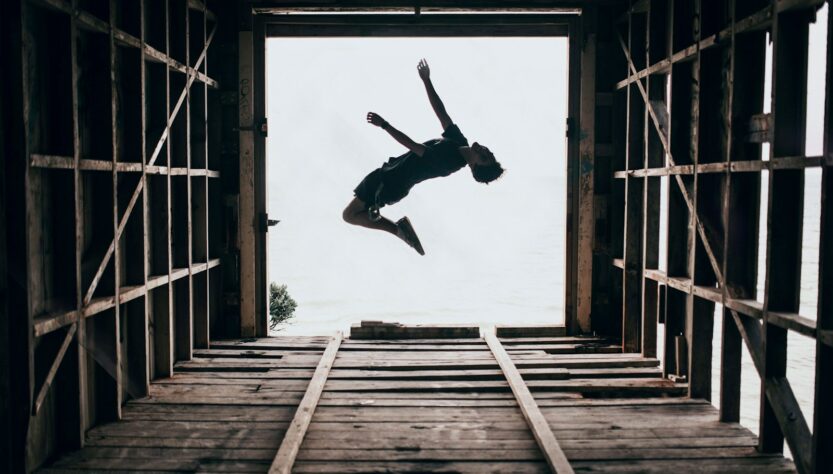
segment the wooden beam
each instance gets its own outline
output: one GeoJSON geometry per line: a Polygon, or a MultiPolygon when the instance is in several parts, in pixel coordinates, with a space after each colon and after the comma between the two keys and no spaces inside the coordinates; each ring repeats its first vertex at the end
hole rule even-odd
{"type": "MultiPolygon", "coordinates": [[[[763,331],[764,365],[762,373],[761,404],[759,448],[764,452],[782,453],[785,433],[779,415],[780,408],[767,394],[770,381],[787,377],[787,330],[770,322],[766,316],[767,312],[797,313],[799,309],[804,199],[804,173],[800,170],[779,170],[770,172],[769,183],[767,263],[764,290],[764,318],[763,331]]],[[[805,141],[808,46],[808,15],[800,13],[778,13],[773,25],[772,112],[773,119],[772,142],[770,149],[771,161],[780,156],[804,155],[805,141]]],[[[800,472],[805,465],[809,465],[809,460],[800,458],[802,451],[793,451],[800,472]]],[[[809,439],[788,439],[788,445],[810,443],[809,439]]]]}
{"type": "MultiPolygon", "coordinates": [[[[259,223],[267,217],[267,175],[266,138],[264,133],[256,133],[254,137],[255,183],[254,195],[255,203],[254,213],[257,221],[255,232],[255,278],[254,282],[255,296],[255,336],[260,337],[268,336],[269,326],[269,300],[267,274],[267,263],[269,259],[267,240],[267,233],[270,226],[263,226],[259,223]]],[[[257,124],[266,119],[266,81],[267,77],[266,64],[266,45],[264,21],[262,17],[255,17],[253,24],[253,89],[254,105],[253,112],[257,124]]]]}
{"type": "Polygon", "coordinates": [[[801,170],[820,167],[824,166],[824,156],[790,156],[778,157],[773,161],[763,161],[756,159],[745,161],[740,161],[709,163],[698,165],[695,172],[695,167],[691,165],[682,165],[651,168],[640,170],[622,170],[614,173],[614,179],[625,179],[629,176],[639,177],[650,176],[663,176],[686,175],[716,173],[725,173],[729,170],[733,173],[756,173],[766,170],[801,170]]]}
{"type": "MultiPolygon", "coordinates": [[[[120,116],[120,104],[118,98],[119,93],[122,88],[118,68],[116,45],[112,28],[116,22],[116,0],[109,0],[108,10],[109,16],[108,46],[110,89],[110,137],[112,168],[111,175],[112,191],[112,205],[111,214],[113,235],[115,236],[119,226],[119,211],[117,163],[121,160],[121,136],[122,122],[120,116]]],[[[121,312],[122,308],[120,304],[114,304],[113,330],[110,335],[113,339],[113,359],[115,363],[114,375],[115,383],[115,397],[113,409],[116,419],[121,419],[121,410],[124,397],[124,384],[126,365],[122,348],[123,336],[121,312]]],[[[122,261],[121,248],[118,237],[114,237],[114,254],[113,258],[114,278],[114,301],[119,302],[122,282],[122,261]]]]}
{"type": "Polygon", "coordinates": [[[73,324],[67,331],[63,341],[53,361],[35,400],[32,409],[32,415],[37,416],[58,370],[75,335],[77,330],[77,324],[73,324]]]}
{"type": "MultiPolygon", "coordinates": [[[[722,288],[724,301],[734,298],[754,298],[756,293],[760,194],[760,174],[737,175],[730,165],[725,171],[721,218],[724,229],[722,268],[725,280],[722,288]]],[[[735,123],[762,112],[763,106],[766,40],[764,32],[749,33],[743,36],[737,36],[737,0],[730,2],[731,27],[728,85],[730,89],[726,113],[726,164],[734,165],[740,162],[761,164],[760,145],[734,140],[733,128],[735,123]],[[735,87],[736,82],[744,87],[735,87]]],[[[739,422],[740,404],[742,345],[742,338],[733,310],[724,305],[722,321],[720,401],[720,420],[727,422],[739,422]]],[[[702,165],[697,172],[704,171],[702,165]]]]}
{"type": "Polygon", "coordinates": [[[84,305],[83,300],[83,289],[82,268],[83,260],[85,227],[83,218],[82,185],[80,166],[81,155],[79,97],[79,85],[80,75],[78,63],[78,33],[77,16],[70,17],[71,40],[71,87],[73,142],[73,162],[75,237],[75,259],[76,295],[78,316],[76,341],[77,365],[76,371],[78,376],[77,387],[78,410],[77,414],[78,424],[72,435],[78,440],[79,449],[85,444],[91,409],[89,405],[89,376],[88,371],[89,363],[87,351],[85,346],[87,337],[86,320],[81,316],[84,305]]]}
{"type": "Polygon", "coordinates": [[[470,10],[509,11],[525,10],[562,11],[566,10],[571,11],[590,5],[618,5],[617,0],[523,0],[519,1],[507,0],[424,0],[420,1],[408,0],[385,0],[381,1],[353,0],[340,1],[336,6],[331,0],[254,0],[251,7],[258,13],[280,13],[304,11],[345,11],[356,10],[365,11],[369,10],[378,11],[403,11],[414,12],[415,8],[420,7],[423,11],[440,10],[470,10]]]}
{"type": "Polygon", "coordinates": [[[250,13],[247,26],[238,33],[239,68],[238,89],[239,169],[239,215],[238,230],[240,250],[240,278],[240,336],[245,337],[254,337],[256,333],[257,308],[255,283],[256,259],[256,243],[255,186],[256,177],[254,131],[254,93],[253,36],[250,13]]]}
{"type": "Polygon", "coordinates": [[[588,333],[592,332],[591,321],[592,289],[593,281],[593,252],[595,237],[595,223],[596,217],[594,209],[595,153],[596,137],[595,133],[596,83],[596,30],[598,23],[595,9],[591,7],[584,11],[581,18],[583,44],[581,50],[581,75],[575,79],[581,82],[581,101],[579,117],[578,161],[576,165],[578,172],[578,183],[574,191],[577,195],[578,205],[576,254],[574,260],[576,264],[576,284],[573,311],[572,332],[588,333]]]}
{"type": "Polygon", "coordinates": [[[830,402],[833,398],[833,245],[833,167],[833,4],[828,2],[825,106],[824,127],[824,155],[830,157],[822,171],[821,202],[821,216],[819,250],[818,305],[817,324],[815,391],[812,448],[812,472],[817,473],[830,472],[833,468],[833,407],[830,402]]]}
{"type": "MultiPolygon", "coordinates": [[[[641,350],[642,311],[643,249],[643,217],[644,179],[639,178],[625,180],[623,263],[624,262],[622,302],[622,343],[624,352],[637,352],[641,350]]],[[[625,158],[625,169],[644,168],[645,152],[645,102],[640,99],[638,90],[634,87],[627,87],[627,110],[625,158]]],[[[644,14],[633,14],[628,16],[628,52],[635,48],[640,58],[644,58],[644,46],[647,36],[647,21],[644,14]]],[[[628,61],[633,62],[629,53],[628,61]]]]}
{"type": "Polygon", "coordinates": [[[323,390],[342,341],[342,332],[337,332],[330,340],[318,364],[306,391],[286,432],[276,455],[269,469],[269,474],[288,474],[292,472],[292,468],[299,451],[323,390]]]}
{"type": "Polygon", "coordinates": [[[570,464],[553,433],[547,420],[542,413],[513,362],[495,335],[493,329],[484,329],[484,338],[502,371],[535,438],[551,470],[559,474],[569,474],[574,472],[570,464]]]}

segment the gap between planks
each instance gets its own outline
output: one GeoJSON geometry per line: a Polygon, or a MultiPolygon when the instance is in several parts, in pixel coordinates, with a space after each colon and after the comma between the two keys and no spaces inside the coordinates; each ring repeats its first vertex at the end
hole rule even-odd
{"type": "Polygon", "coordinates": [[[319,362],[303,398],[298,406],[294,417],[286,433],[268,472],[272,474],[290,474],[317,405],[342,341],[343,334],[339,331],[333,336],[319,362]]]}
{"type": "Polygon", "coordinates": [[[504,374],[532,433],[552,471],[558,474],[573,474],[574,472],[570,464],[553,433],[546,419],[534,399],[520,374],[511,359],[494,333],[494,328],[486,328],[483,332],[486,342],[504,374]]]}

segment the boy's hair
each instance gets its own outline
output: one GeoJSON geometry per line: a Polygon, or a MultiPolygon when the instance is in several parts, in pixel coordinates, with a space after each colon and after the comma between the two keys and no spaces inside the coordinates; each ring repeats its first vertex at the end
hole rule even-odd
{"type": "Polygon", "coordinates": [[[476,181],[487,184],[499,178],[504,172],[504,170],[499,162],[495,161],[494,163],[487,165],[474,165],[472,168],[472,175],[476,181]]]}

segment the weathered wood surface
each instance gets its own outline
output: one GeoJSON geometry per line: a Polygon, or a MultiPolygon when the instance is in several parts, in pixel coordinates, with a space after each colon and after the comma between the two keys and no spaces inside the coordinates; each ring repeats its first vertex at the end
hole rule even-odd
{"type": "Polygon", "coordinates": [[[486,333],[485,338],[493,355],[499,364],[504,375],[511,388],[520,409],[529,426],[532,433],[546,460],[549,467],[558,474],[570,474],[574,472],[560,445],[519,372],[512,362],[510,357],[494,334],[486,333]]]}
{"type": "MultiPolygon", "coordinates": [[[[396,340],[397,350],[388,350],[391,341],[344,340],[314,407],[298,411],[328,341],[324,339],[269,338],[252,341],[222,341],[223,349],[197,350],[193,361],[176,364],[174,376],[152,382],[148,397],[126,403],[120,421],[89,429],[85,447],[58,460],[43,472],[122,470],[140,471],[267,472],[298,412],[312,414],[291,472],[514,472],[542,473],[551,471],[505,378],[484,340],[396,340]],[[483,346],[486,350],[455,350],[455,346],[483,346]]],[[[717,410],[706,402],[683,397],[688,387],[662,380],[657,361],[634,354],[596,353],[551,354],[526,348],[543,345],[571,345],[570,338],[521,337],[502,344],[532,396],[546,426],[551,430],[574,470],[600,472],[795,472],[792,463],[779,456],[758,454],[754,435],[736,423],[720,423],[717,410]]]]}
{"type": "Polygon", "coordinates": [[[330,341],[314,373],[304,396],[297,408],[295,415],[275,457],[269,470],[270,474],[275,473],[290,473],[306,433],[331,369],[342,340],[342,335],[339,331],[330,341]]]}

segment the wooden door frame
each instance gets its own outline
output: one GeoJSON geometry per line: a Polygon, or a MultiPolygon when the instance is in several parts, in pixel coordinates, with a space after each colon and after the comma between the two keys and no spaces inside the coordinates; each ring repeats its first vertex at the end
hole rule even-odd
{"type": "Polygon", "coordinates": [[[250,331],[241,331],[244,336],[267,335],[268,311],[266,288],[266,270],[267,254],[265,229],[258,220],[266,215],[266,182],[265,135],[259,132],[259,124],[265,120],[266,104],[265,39],[273,37],[472,37],[477,36],[500,37],[565,37],[569,38],[568,83],[567,189],[565,196],[567,200],[566,231],[565,322],[569,334],[589,332],[591,274],[592,270],[593,180],[592,168],[588,171],[584,165],[579,166],[579,147],[583,134],[580,130],[593,129],[594,124],[581,121],[582,101],[595,101],[594,80],[589,83],[590,94],[582,95],[582,65],[592,61],[583,60],[584,52],[580,16],[576,13],[535,14],[465,13],[418,14],[414,13],[381,15],[364,13],[326,14],[253,15],[250,37],[240,39],[251,41],[251,58],[241,57],[241,82],[243,78],[243,61],[250,61],[251,68],[246,74],[250,77],[254,100],[248,135],[253,139],[251,165],[244,168],[241,155],[241,226],[255,219],[253,232],[241,231],[241,248],[249,249],[247,258],[241,251],[241,327],[248,311],[255,317],[249,321],[250,331]],[[243,195],[251,191],[251,214],[245,216],[243,195]],[[254,292],[254,301],[245,297],[245,291],[254,292]],[[244,190],[243,183],[252,183],[254,190],[244,190]],[[253,279],[254,285],[244,280],[248,277],[253,279]],[[580,261],[584,267],[580,273],[578,269],[580,261]],[[580,208],[585,214],[580,222],[580,208]]]}

